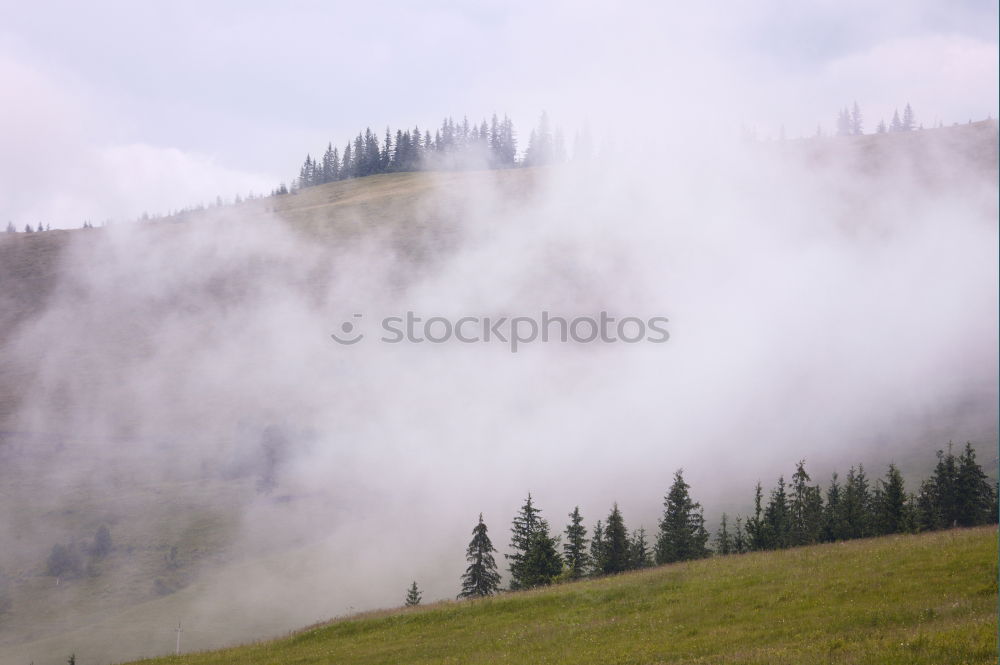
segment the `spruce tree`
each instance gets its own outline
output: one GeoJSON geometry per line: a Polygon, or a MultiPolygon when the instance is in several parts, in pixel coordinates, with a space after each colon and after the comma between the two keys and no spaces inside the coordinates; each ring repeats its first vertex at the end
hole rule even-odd
{"type": "Polygon", "coordinates": [[[903,124],[900,119],[898,109],[895,109],[893,115],[890,125],[889,130],[891,132],[898,132],[903,131],[903,124]]]}
{"type": "Polygon", "coordinates": [[[419,605],[421,601],[422,593],[418,588],[416,581],[413,581],[407,592],[405,600],[405,606],[410,607],[419,605]]]}
{"type": "Polygon", "coordinates": [[[763,495],[761,482],[759,480],[755,487],[754,504],[754,515],[746,518],[746,529],[748,550],[756,551],[765,549],[765,533],[763,516],[762,495],[763,495]]]}
{"type": "Polygon", "coordinates": [[[749,546],[742,522],[742,519],[738,514],[735,521],[735,529],[733,537],[733,551],[738,554],[742,554],[749,551],[749,546]]]}
{"type": "Polygon", "coordinates": [[[776,549],[789,547],[791,523],[783,476],[779,478],[777,487],[772,491],[770,499],[764,513],[764,532],[763,545],[764,549],[776,549]]]}
{"type": "Polygon", "coordinates": [[[409,145],[410,144],[408,131],[404,133],[402,130],[397,130],[394,146],[394,150],[390,164],[389,170],[394,171],[400,171],[407,170],[406,164],[408,159],[409,145]]]}
{"type": "Polygon", "coordinates": [[[406,162],[406,170],[419,170],[421,167],[421,163],[424,150],[424,145],[422,141],[422,135],[418,126],[415,126],[410,136],[410,148],[406,162]]]}
{"type": "Polygon", "coordinates": [[[537,530],[532,534],[528,550],[526,556],[519,588],[531,588],[550,584],[562,572],[563,566],[562,559],[558,551],[558,539],[550,536],[548,523],[544,519],[540,519],[537,530]]]}
{"type": "Polygon", "coordinates": [[[856,468],[852,467],[849,471],[844,488],[843,507],[843,512],[848,538],[862,538],[871,535],[871,498],[868,481],[862,464],[856,468]]]}
{"type": "Polygon", "coordinates": [[[501,165],[504,167],[513,167],[516,163],[517,143],[513,123],[511,119],[505,114],[501,129],[501,145],[500,149],[501,165]]]}
{"type": "Polygon", "coordinates": [[[629,559],[629,550],[628,533],[621,513],[616,502],[608,517],[604,532],[604,551],[602,572],[606,574],[618,573],[628,569],[629,559]]]}
{"type": "Polygon", "coordinates": [[[355,165],[351,142],[348,142],[344,148],[340,171],[339,178],[343,180],[354,176],[355,165]]]}
{"type": "Polygon", "coordinates": [[[629,569],[640,569],[650,567],[652,564],[651,552],[648,541],[646,531],[642,526],[632,532],[629,542],[629,569]]]}
{"type": "Polygon", "coordinates": [[[353,157],[353,168],[352,173],[353,177],[362,177],[368,174],[367,169],[371,158],[365,152],[365,142],[361,132],[354,138],[353,157]]]}
{"type": "Polygon", "coordinates": [[[858,103],[855,101],[852,108],[850,118],[850,127],[852,135],[861,135],[864,133],[863,128],[863,118],[858,103]]]}
{"type": "Polygon", "coordinates": [[[715,553],[722,555],[727,555],[733,553],[735,549],[732,536],[729,532],[728,527],[728,521],[727,514],[723,513],[721,519],[719,528],[716,534],[715,545],[715,553]]]}
{"type": "Polygon", "coordinates": [[[700,505],[692,500],[688,492],[689,487],[683,478],[681,469],[674,474],[674,481],[664,500],[664,513],[659,525],[659,532],[655,548],[657,564],[662,564],[707,556],[707,534],[704,528],[704,518],[699,510],[700,505]]]}
{"type": "Polygon", "coordinates": [[[976,453],[968,441],[957,461],[954,522],[959,526],[966,527],[994,523],[997,518],[994,509],[995,498],[994,490],[976,459],[976,453]]]}
{"type": "Polygon", "coordinates": [[[928,531],[943,528],[944,521],[939,511],[939,506],[936,495],[936,489],[932,479],[925,479],[921,484],[914,503],[915,525],[915,531],[928,531]]]}
{"type": "Polygon", "coordinates": [[[885,478],[877,481],[873,502],[874,506],[874,532],[880,535],[894,534],[908,531],[907,509],[906,505],[907,497],[902,476],[894,464],[890,463],[885,478]]]}
{"type": "Polygon", "coordinates": [[[838,480],[838,474],[834,472],[831,479],[831,483],[827,493],[826,503],[824,509],[823,541],[832,542],[844,539],[848,537],[844,512],[843,489],[838,480]]]}
{"type": "Polygon", "coordinates": [[[820,487],[807,484],[812,480],[804,468],[804,460],[800,460],[792,479],[792,489],[789,503],[790,519],[790,539],[789,544],[793,546],[804,545],[819,542],[822,528],[822,499],[820,487]]]}
{"type": "Polygon", "coordinates": [[[586,536],[587,532],[578,506],[568,515],[571,519],[565,530],[566,541],[563,545],[563,557],[571,579],[577,579],[585,575],[591,560],[587,550],[588,541],[586,536]]]}
{"type": "Polygon", "coordinates": [[[324,154],[322,162],[322,175],[321,179],[323,183],[333,182],[337,180],[339,169],[337,150],[333,148],[332,143],[328,143],[328,147],[324,154]]]}
{"type": "Polygon", "coordinates": [[[379,173],[386,173],[391,171],[393,151],[393,140],[389,127],[387,126],[383,145],[379,168],[379,173]]]}
{"type": "Polygon", "coordinates": [[[466,557],[469,564],[462,578],[462,588],[458,596],[463,598],[488,596],[497,592],[500,586],[500,577],[493,554],[495,550],[488,536],[488,530],[480,513],[478,522],[473,531],[473,537],[468,546],[466,557]]]}
{"type": "Polygon", "coordinates": [[[590,554],[591,574],[595,575],[599,575],[603,572],[605,554],[604,541],[604,529],[601,521],[599,519],[594,528],[590,546],[590,554]]]}
{"type": "Polygon", "coordinates": [[[556,549],[557,539],[550,536],[548,523],[539,517],[540,510],[534,507],[530,492],[525,503],[513,521],[511,546],[512,553],[507,555],[511,577],[511,589],[516,590],[550,583],[561,572],[562,564],[561,557],[556,549]]]}
{"type": "Polygon", "coordinates": [[[903,115],[901,126],[901,131],[912,131],[915,127],[915,118],[914,113],[909,103],[907,102],[903,115]]]}
{"type": "Polygon", "coordinates": [[[297,181],[297,187],[301,189],[312,186],[313,182],[313,177],[314,171],[311,156],[307,154],[307,156],[301,168],[297,181]]]}

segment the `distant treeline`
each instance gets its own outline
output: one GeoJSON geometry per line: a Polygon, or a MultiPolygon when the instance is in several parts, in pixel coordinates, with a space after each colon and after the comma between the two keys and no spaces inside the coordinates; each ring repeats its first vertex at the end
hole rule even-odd
{"type": "MultiPolygon", "coordinates": [[[[377,174],[425,170],[458,170],[472,168],[498,169],[549,164],[567,160],[567,151],[562,131],[552,129],[547,113],[542,113],[537,127],[531,131],[524,155],[518,158],[517,136],[513,123],[506,114],[501,120],[495,113],[489,122],[484,119],[478,124],[465,118],[458,124],[450,117],[444,119],[440,127],[432,132],[418,128],[393,131],[387,127],[382,140],[369,128],[344,145],[343,151],[330,142],[320,158],[307,155],[298,175],[294,180],[293,188],[304,188],[341,180],[377,174]]],[[[589,132],[577,135],[574,146],[574,158],[582,158],[590,154],[589,132]]],[[[283,183],[271,195],[288,193],[288,188],[283,183]]]]}
{"type": "MultiPolygon", "coordinates": [[[[562,131],[552,128],[548,115],[543,112],[536,127],[532,130],[523,156],[518,156],[516,131],[510,118],[505,115],[501,120],[495,113],[489,122],[484,119],[478,124],[465,118],[458,124],[450,117],[443,119],[439,128],[433,131],[418,128],[392,131],[388,126],[382,139],[369,127],[347,142],[341,150],[330,141],[320,157],[307,154],[297,177],[293,179],[292,189],[300,189],[342,180],[386,173],[428,170],[457,170],[471,168],[501,169],[522,166],[536,166],[567,161],[568,154],[562,131]]],[[[836,123],[838,136],[864,135],[864,118],[856,101],[852,107],[839,110],[836,123]]],[[[890,126],[881,120],[875,133],[911,131],[917,128],[913,110],[907,102],[902,116],[895,110],[890,126]]],[[[573,160],[590,159],[592,151],[592,141],[587,130],[576,136],[573,148],[573,160]]],[[[288,194],[289,189],[284,183],[270,193],[276,195],[288,194]]],[[[817,136],[822,136],[822,129],[817,127],[817,136]]]]}
{"type": "MultiPolygon", "coordinates": [[[[751,513],[737,516],[732,522],[724,512],[711,548],[702,507],[692,497],[680,469],[665,496],[657,531],[650,540],[643,528],[630,531],[617,504],[588,531],[577,506],[569,515],[570,521],[561,535],[554,535],[530,494],[513,519],[508,565],[511,590],[525,589],[588,576],[599,576],[718,554],[737,554],[884,535],[918,532],[998,523],[997,489],[988,480],[968,443],[957,456],[951,448],[939,451],[933,474],[913,493],[907,492],[901,475],[895,464],[890,464],[884,476],[871,483],[862,464],[851,468],[843,482],[835,472],[825,492],[813,481],[800,460],[789,484],[781,476],[766,499],[761,483],[756,484],[751,513]]],[[[462,577],[460,597],[486,596],[498,592],[501,586],[487,527],[481,514],[467,550],[468,567],[462,577]]]]}

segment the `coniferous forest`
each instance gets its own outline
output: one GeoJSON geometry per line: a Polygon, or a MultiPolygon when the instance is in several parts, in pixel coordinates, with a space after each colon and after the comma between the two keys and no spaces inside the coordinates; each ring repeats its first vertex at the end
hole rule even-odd
{"type": "MultiPolygon", "coordinates": [[[[507,115],[500,119],[494,114],[489,122],[470,123],[466,117],[460,124],[447,117],[433,134],[418,127],[394,132],[387,127],[382,139],[369,128],[344,145],[342,150],[329,143],[320,158],[307,155],[294,184],[300,188],[377,174],[423,170],[452,170],[468,168],[509,168],[517,165],[517,141],[513,123],[507,115]]],[[[542,164],[551,162],[557,155],[557,144],[562,145],[561,134],[555,138],[550,131],[547,115],[543,113],[538,131],[533,132],[523,163],[542,164]]]]}
{"type": "MultiPolygon", "coordinates": [[[[969,443],[957,455],[950,443],[946,450],[939,450],[933,473],[910,492],[897,466],[890,463],[882,476],[871,480],[862,464],[850,468],[844,478],[834,472],[825,489],[813,480],[800,460],[788,483],[781,475],[767,493],[759,481],[754,489],[748,514],[731,517],[723,512],[713,538],[706,529],[703,507],[693,498],[681,470],[677,470],[665,495],[657,530],[649,538],[644,528],[629,529],[617,503],[588,530],[578,507],[573,507],[564,531],[556,533],[529,493],[512,520],[509,553],[505,554],[510,592],[576,579],[614,574],[653,566],[720,555],[739,554],[863,538],[993,524],[998,522],[998,488],[990,483],[969,443]]],[[[467,550],[468,568],[462,577],[459,598],[484,597],[501,591],[501,581],[486,523],[480,514],[467,550]]]]}

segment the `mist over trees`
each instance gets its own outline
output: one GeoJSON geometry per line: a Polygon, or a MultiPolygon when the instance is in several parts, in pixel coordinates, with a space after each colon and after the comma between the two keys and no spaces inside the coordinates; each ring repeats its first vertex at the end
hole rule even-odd
{"type": "MultiPolygon", "coordinates": [[[[307,155],[294,182],[298,189],[342,180],[378,174],[427,170],[459,170],[473,168],[503,169],[517,166],[517,140],[513,122],[506,114],[501,120],[495,113],[489,122],[471,123],[465,118],[457,124],[452,117],[445,118],[433,134],[415,125],[412,129],[386,129],[382,139],[369,127],[344,144],[342,151],[330,142],[319,158],[307,155]]],[[[533,138],[528,147],[537,157],[535,164],[543,163],[541,149],[549,161],[554,160],[556,153],[548,148],[542,149],[538,139],[533,138]]],[[[543,114],[540,126],[548,128],[548,117],[543,114]]],[[[547,128],[544,136],[549,137],[547,128]]]]}
{"type": "MultiPolygon", "coordinates": [[[[588,129],[577,133],[573,142],[573,154],[570,158],[563,132],[553,126],[547,112],[542,112],[536,126],[530,130],[527,143],[519,159],[517,132],[507,114],[501,120],[495,113],[489,121],[470,122],[467,117],[458,122],[447,116],[433,133],[416,126],[411,129],[386,129],[382,138],[369,127],[344,144],[342,149],[330,142],[316,158],[308,153],[293,183],[293,190],[377,174],[431,170],[499,169],[536,166],[590,159],[593,155],[593,143],[588,129]]],[[[856,136],[865,134],[864,116],[857,101],[837,112],[836,136],[856,136]]],[[[880,120],[875,133],[910,131],[916,128],[913,110],[907,102],[901,120],[897,109],[890,127],[880,120]]],[[[283,185],[272,191],[272,195],[286,194],[290,191],[283,185]]]]}

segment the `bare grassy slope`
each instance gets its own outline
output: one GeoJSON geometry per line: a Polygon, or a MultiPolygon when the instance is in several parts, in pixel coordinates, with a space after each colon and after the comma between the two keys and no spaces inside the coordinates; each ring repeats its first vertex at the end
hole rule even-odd
{"type": "Polygon", "coordinates": [[[997,659],[997,533],[994,527],[911,536],[900,536],[706,560],[472,602],[446,602],[423,608],[372,613],[311,628],[289,638],[220,651],[165,658],[150,663],[280,665],[435,663],[562,663],[571,664],[736,663],[787,664],[836,663],[907,664],[994,663],[997,659]]]}

